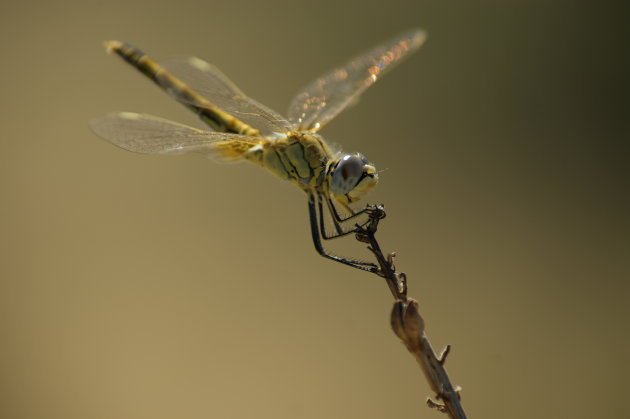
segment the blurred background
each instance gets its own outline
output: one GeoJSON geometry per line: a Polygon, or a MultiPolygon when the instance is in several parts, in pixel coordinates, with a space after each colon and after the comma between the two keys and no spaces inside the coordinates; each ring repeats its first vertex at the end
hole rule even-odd
{"type": "MultiPolygon", "coordinates": [[[[628,109],[627,12],[619,1],[586,8],[586,2],[556,1],[454,3],[431,1],[346,2],[334,1],[63,1],[0,5],[0,44],[5,55],[2,67],[0,189],[0,417],[5,418],[318,418],[443,417],[424,406],[430,391],[417,365],[388,327],[392,299],[385,284],[376,277],[323,259],[313,251],[304,195],[254,165],[220,165],[198,156],[143,156],[122,151],[97,138],[86,126],[89,118],[115,110],[146,112],[201,127],[195,117],[116,57],[106,55],[100,42],[114,38],[135,44],[157,59],[182,54],[197,55],[217,65],[249,95],[284,114],[292,96],[312,79],[410,26],[425,27],[430,38],[420,51],[369,90],[358,105],[338,117],[321,134],[348,151],[363,151],[384,173],[368,201],[385,203],[388,213],[378,236],[385,251],[397,250],[397,267],[408,274],[410,295],[419,299],[431,342],[438,353],[447,343],[454,346],[446,366],[454,384],[462,386],[463,404],[470,418],[628,417],[628,301],[628,109]]],[[[350,239],[347,250],[369,259],[364,247],[350,239]]]]}

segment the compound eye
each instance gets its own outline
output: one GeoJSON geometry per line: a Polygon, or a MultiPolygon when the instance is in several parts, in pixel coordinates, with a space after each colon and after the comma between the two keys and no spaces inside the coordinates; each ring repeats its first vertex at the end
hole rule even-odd
{"type": "Polygon", "coordinates": [[[359,157],[352,155],[347,155],[342,158],[337,168],[341,173],[344,180],[346,180],[354,178],[358,179],[362,175],[364,163],[359,157]]]}
{"type": "Polygon", "coordinates": [[[364,164],[369,165],[370,163],[368,159],[361,153],[357,153],[357,157],[358,157],[362,160],[364,164]]]}
{"type": "Polygon", "coordinates": [[[355,187],[363,175],[364,163],[362,159],[354,155],[345,155],[339,162],[333,175],[332,179],[331,188],[333,193],[341,195],[347,193],[355,187]]]}

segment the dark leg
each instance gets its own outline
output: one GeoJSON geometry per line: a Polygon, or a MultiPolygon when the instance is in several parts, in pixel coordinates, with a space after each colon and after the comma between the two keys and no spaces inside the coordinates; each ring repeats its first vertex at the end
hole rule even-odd
{"type": "Polygon", "coordinates": [[[330,254],[322,246],[320,234],[320,228],[318,224],[317,208],[315,202],[316,197],[312,194],[309,194],[308,201],[309,213],[312,237],[316,249],[319,254],[324,257],[341,263],[358,269],[370,272],[374,272],[378,267],[374,264],[348,259],[330,254]]]}
{"type": "Polygon", "coordinates": [[[366,212],[370,208],[367,206],[362,210],[357,212],[353,212],[349,217],[343,218],[339,215],[335,206],[330,197],[331,196],[326,196],[325,198],[331,214],[335,220],[339,223],[345,222],[358,216],[366,212]]]}
{"type": "MultiPolygon", "coordinates": [[[[339,222],[333,218],[333,223],[335,227],[337,233],[333,235],[329,235],[326,230],[325,225],[323,212],[322,197],[318,194],[319,225],[320,230],[321,234],[321,237],[325,240],[335,239],[336,238],[345,236],[352,233],[356,233],[356,226],[354,226],[349,230],[345,231],[339,222]]],[[[328,208],[331,213],[334,211],[334,207],[332,203],[327,198],[328,208]]],[[[362,227],[370,221],[368,220],[360,227],[362,227]]],[[[363,213],[365,212],[367,208],[360,212],[363,213]]],[[[354,216],[345,219],[348,220],[354,217],[354,216]]]]}

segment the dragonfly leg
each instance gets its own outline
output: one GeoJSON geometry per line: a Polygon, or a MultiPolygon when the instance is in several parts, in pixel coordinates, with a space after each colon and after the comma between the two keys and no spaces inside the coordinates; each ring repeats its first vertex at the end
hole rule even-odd
{"type": "Polygon", "coordinates": [[[324,257],[352,267],[369,272],[374,272],[379,268],[374,264],[345,258],[328,253],[324,248],[321,241],[321,234],[320,227],[318,222],[317,209],[314,195],[310,193],[308,201],[310,223],[313,242],[316,249],[319,254],[324,257]]]}
{"type": "MultiPolygon", "coordinates": [[[[336,238],[345,236],[349,234],[356,233],[357,229],[355,225],[350,230],[345,230],[339,221],[332,217],[332,220],[336,230],[336,234],[331,235],[330,236],[326,230],[323,212],[324,211],[322,203],[323,198],[318,195],[319,224],[320,231],[321,233],[321,237],[325,240],[335,239],[336,238]]],[[[329,199],[325,199],[328,205],[328,208],[331,213],[335,210],[333,205],[329,199]]],[[[364,227],[370,220],[366,220],[363,224],[359,226],[364,227]]],[[[343,221],[349,220],[354,217],[350,217],[343,221]]],[[[361,213],[365,212],[364,209],[361,213]]]]}
{"type": "Polygon", "coordinates": [[[361,210],[356,212],[353,211],[351,215],[343,219],[339,214],[335,206],[328,194],[325,199],[329,208],[330,212],[337,223],[341,223],[357,217],[367,212],[370,207],[368,206],[361,210]]]}

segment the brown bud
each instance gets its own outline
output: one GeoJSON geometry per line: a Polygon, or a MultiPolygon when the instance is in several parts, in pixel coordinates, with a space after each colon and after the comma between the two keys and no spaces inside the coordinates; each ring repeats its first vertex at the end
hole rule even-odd
{"type": "Polygon", "coordinates": [[[414,300],[400,301],[395,302],[391,315],[391,324],[392,328],[396,334],[405,344],[409,350],[413,351],[417,350],[420,346],[424,330],[424,322],[418,311],[418,302],[414,300]]]}

